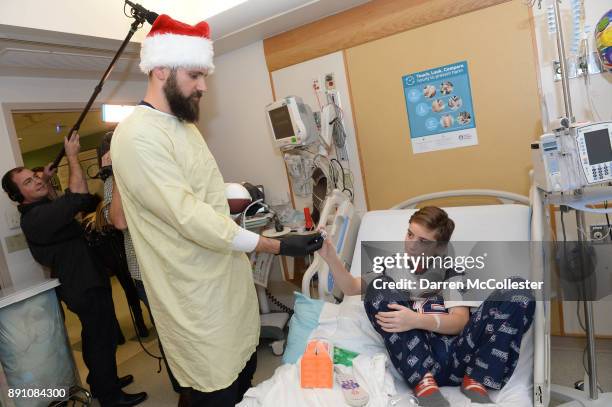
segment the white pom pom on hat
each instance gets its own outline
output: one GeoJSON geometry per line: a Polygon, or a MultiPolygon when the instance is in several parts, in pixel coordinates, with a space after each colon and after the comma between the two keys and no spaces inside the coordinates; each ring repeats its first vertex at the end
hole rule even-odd
{"type": "Polygon", "coordinates": [[[207,69],[210,75],[214,70],[213,58],[214,54],[213,44],[210,38],[210,28],[207,22],[203,21],[194,26],[172,19],[169,15],[161,14],[155,21],[150,31],[142,44],[140,55],[141,59],[140,66],[141,71],[147,74],[156,67],[207,69]]]}

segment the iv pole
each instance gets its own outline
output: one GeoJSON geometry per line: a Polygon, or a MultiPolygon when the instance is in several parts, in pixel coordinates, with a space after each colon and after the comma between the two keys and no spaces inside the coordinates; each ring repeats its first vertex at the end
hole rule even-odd
{"type": "MultiPolygon", "coordinates": [[[[612,393],[605,393],[599,394],[598,388],[595,352],[595,331],[593,309],[593,302],[584,298],[585,327],[587,342],[587,357],[589,393],[587,398],[586,388],[582,391],[552,384],[551,392],[556,394],[557,398],[568,403],[561,406],[576,406],[576,402],[584,406],[601,406],[610,405],[612,398],[612,393]]],[[[568,128],[575,124],[575,119],[572,107],[564,39],[560,7],[561,0],[553,0],[556,28],[556,40],[561,72],[562,90],[564,101],[565,115],[569,123],[568,128]]],[[[576,209],[576,219],[578,239],[582,247],[585,240],[582,231],[585,224],[585,215],[583,211],[576,209]]],[[[575,196],[579,199],[583,194],[582,189],[576,189],[575,196]]]]}
{"type": "MultiPolygon", "coordinates": [[[[82,123],[95,100],[101,91],[104,84],[110,75],[116,63],[134,34],[138,29],[142,27],[146,20],[152,25],[158,15],[149,11],[140,5],[132,3],[131,1],[126,0],[125,5],[131,6],[131,16],[134,20],[127,35],[107,68],[82,112],[76,122],[68,133],[68,139],[70,139],[74,133],[78,132],[82,123]]],[[[65,153],[64,146],[52,163],[51,169],[57,168],[65,153]]]]}

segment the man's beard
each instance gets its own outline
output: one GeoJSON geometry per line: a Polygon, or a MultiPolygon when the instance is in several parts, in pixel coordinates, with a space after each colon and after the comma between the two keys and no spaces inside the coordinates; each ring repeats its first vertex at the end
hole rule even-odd
{"type": "Polygon", "coordinates": [[[190,123],[194,123],[198,121],[199,117],[199,101],[203,92],[197,90],[187,97],[183,96],[178,86],[176,79],[176,73],[174,70],[168,78],[163,88],[164,93],[172,112],[180,121],[184,121],[190,123]]]}

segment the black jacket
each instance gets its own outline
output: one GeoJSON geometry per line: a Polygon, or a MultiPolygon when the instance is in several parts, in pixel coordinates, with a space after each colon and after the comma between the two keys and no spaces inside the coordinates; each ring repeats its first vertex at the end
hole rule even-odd
{"type": "Polygon", "coordinates": [[[97,263],[93,250],[89,247],[85,238],[83,227],[74,218],[80,212],[90,212],[95,210],[98,200],[94,195],[74,193],[67,191],[64,195],[54,200],[44,199],[34,203],[18,206],[21,213],[21,227],[26,237],[31,252],[35,260],[42,265],[51,268],[52,277],[59,278],[61,285],[59,292],[65,300],[80,297],[88,288],[109,286],[109,277],[97,263]]]}

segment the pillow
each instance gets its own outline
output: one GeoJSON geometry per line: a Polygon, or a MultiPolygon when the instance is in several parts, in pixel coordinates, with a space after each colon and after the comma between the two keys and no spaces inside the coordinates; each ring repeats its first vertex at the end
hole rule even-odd
{"type": "Polygon", "coordinates": [[[283,363],[295,364],[305,351],[308,339],[311,333],[319,325],[319,319],[324,303],[322,300],[308,298],[299,292],[294,292],[295,300],[294,313],[289,322],[289,330],[287,338],[287,344],[283,356],[283,363]]]}

